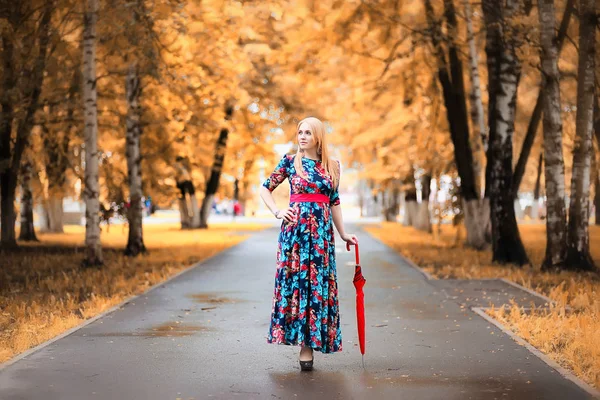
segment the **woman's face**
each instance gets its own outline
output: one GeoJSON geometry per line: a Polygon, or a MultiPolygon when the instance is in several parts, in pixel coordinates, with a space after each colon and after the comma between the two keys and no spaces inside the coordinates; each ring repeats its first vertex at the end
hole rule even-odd
{"type": "Polygon", "coordinates": [[[299,127],[297,134],[298,143],[301,150],[309,150],[316,147],[316,142],[314,134],[311,129],[309,125],[304,121],[299,127]]]}

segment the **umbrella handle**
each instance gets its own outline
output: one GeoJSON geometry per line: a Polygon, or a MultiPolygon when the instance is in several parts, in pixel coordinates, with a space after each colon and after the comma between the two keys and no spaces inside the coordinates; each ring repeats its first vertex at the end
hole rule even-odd
{"type": "Polygon", "coordinates": [[[350,243],[351,242],[346,242],[346,245],[347,251],[350,251],[350,246],[353,245],[355,246],[355,250],[356,264],[359,265],[360,265],[359,254],[359,248],[358,244],[350,243]]]}

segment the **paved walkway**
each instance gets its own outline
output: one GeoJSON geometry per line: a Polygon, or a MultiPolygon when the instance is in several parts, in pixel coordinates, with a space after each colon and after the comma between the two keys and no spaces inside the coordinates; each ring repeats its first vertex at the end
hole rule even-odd
{"type": "MultiPolygon", "coordinates": [[[[137,399],[423,399],[587,399],[592,397],[562,376],[494,326],[473,312],[454,295],[451,280],[437,286],[388,248],[357,228],[361,243],[361,258],[366,279],[367,351],[364,370],[358,348],[352,279],[353,252],[347,253],[338,238],[338,272],[343,342],[343,352],[327,355],[315,352],[315,370],[309,373],[301,373],[297,361],[298,347],[266,344],[274,277],[277,228],[271,228],[224,252],[94,322],[0,370],[0,400],[137,399]]],[[[475,293],[486,294],[471,287],[475,293]]]]}

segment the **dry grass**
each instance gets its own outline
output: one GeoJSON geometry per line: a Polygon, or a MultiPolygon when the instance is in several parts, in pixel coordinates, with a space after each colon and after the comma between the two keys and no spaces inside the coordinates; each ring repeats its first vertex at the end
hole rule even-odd
{"type": "Polygon", "coordinates": [[[39,234],[40,243],[24,244],[17,251],[0,252],[0,362],[7,361],[16,355],[60,334],[67,330],[137,294],[202,260],[244,240],[246,236],[237,230],[250,231],[264,229],[262,224],[212,224],[209,230],[181,231],[177,224],[149,225],[144,228],[145,243],[150,253],[133,259],[122,255],[127,239],[127,231],[123,231],[120,226],[111,226],[110,233],[102,232],[103,253],[105,264],[102,268],[84,269],[80,267],[83,254],[84,227],[67,227],[65,234],[39,234]]]}
{"type": "MultiPolygon", "coordinates": [[[[443,226],[440,233],[430,234],[392,223],[384,223],[380,226],[371,226],[367,228],[369,232],[417,264],[433,276],[442,279],[455,278],[466,279],[489,278],[505,278],[541,293],[557,302],[550,310],[536,310],[528,315],[514,303],[511,309],[495,308],[487,312],[493,316],[530,343],[587,382],[596,387],[600,387],[600,278],[598,274],[565,272],[557,274],[541,272],[539,268],[545,253],[545,225],[520,225],[520,233],[533,266],[524,268],[491,264],[491,251],[478,252],[455,243],[456,231],[452,226],[443,226]],[[573,312],[566,311],[569,306],[573,312]]],[[[600,226],[590,226],[591,251],[596,264],[600,267],[600,226]]]]}

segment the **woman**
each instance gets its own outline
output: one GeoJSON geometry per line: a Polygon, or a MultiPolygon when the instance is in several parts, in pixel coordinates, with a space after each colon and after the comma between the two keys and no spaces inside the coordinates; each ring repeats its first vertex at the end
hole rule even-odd
{"type": "Polygon", "coordinates": [[[356,235],[345,233],[338,191],[341,165],[330,158],[325,139],[324,124],[317,118],[309,117],[299,122],[297,129],[298,152],[294,155],[284,155],[271,175],[261,186],[260,196],[277,219],[283,219],[278,241],[277,266],[270,327],[267,342],[272,343],[301,346],[299,358],[301,370],[311,370],[313,365],[313,349],[327,354],[343,350],[339,316],[333,223],[344,241],[354,244],[358,242],[356,235]],[[286,179],[290,179],[291,195],[289,207],[279,210],[270,192],[286,179]]]}

